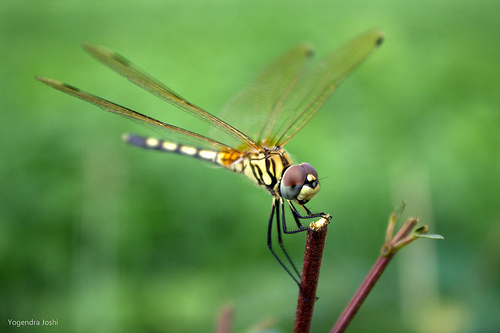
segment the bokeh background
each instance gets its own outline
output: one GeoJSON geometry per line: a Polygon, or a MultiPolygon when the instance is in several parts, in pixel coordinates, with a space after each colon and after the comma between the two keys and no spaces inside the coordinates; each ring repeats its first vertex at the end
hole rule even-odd
{"type": "MultiPolygon", "coordinates": [[[[33,331],[34,327],[19,328],[8,325],[8,320],[58,319],[57,330],[68,332],[212,332],[219,310],[229,303],[235,308],[234,332],[244,332],[272,323],[267,332],[291,332],[298,290],[266,249],[266,225],[272,198],[242,177],[184,157],[139,150],[120,143],[122,132],[153,134],[149,130],[49,88],[32,78],[39,75],[61,80],[160,119],[205,134],[208,127],[129,83],[85,54],[78,45],[84,41],[101,44],[120,52],[194,103],[214,113],[267,64],[297,42],[311,41],[320,57],[363,31],[379,26],[387,32],[383,46],[339,88],[308,125],[286,147],[297,160],[312,163],[322,178],[322,190],[309,206],[312,210],[328,212],[334,216],[328,235],[312,331],[328,332],[379,254],[389,214],[404,198],[409,203],[403,217],[418,216],[424,224],[445,237],[445,241],[419,240],[397,255],[350,326],[349,332],[498,332],[500,328],[500,93],[499,1],[232,1],[35,1],[1,0],[0,5],[0,321],[2,331],[33,331]]],[[[305,235],[286,236],[285,243],[296,262],[301,262],[305,235]]]]}

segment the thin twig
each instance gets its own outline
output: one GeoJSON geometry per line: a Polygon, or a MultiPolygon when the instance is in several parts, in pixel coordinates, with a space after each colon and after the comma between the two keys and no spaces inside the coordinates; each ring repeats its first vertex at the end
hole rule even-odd
{"type": "Polygon", "coordinates": [[[330,215],[327,215],[316,222],[311,223],[307,234],[301,282],[301,291],[299,294],[295,320],[294,333],[306,333],[310,331],[314,306],[316,301],[316,291],[318,283],[320,267],[330,218],[330,215]]]}
{"type": "MultiPolygon", "coordinates": [[[[359,288],[332,329],[330,333],[335,333],[344,332],[368,295],[393,257],[399,249],[396,245],[407,237],[418,222],[418,220],[414,218],[409,218],[403,225],[394,238],[392,236],[394,228],[388,233],[389,237],[389,241],[385,243],[381,250],[381,255],[376,262],[359,288]]],[[[391,229],[394,225],[399,214],[397,216],[393,214],[390,219],[388,228],[391,229]]]]}
{"type": "Polygon", "coordinates": [[[395,253],[393,253],[388,256],[380,256],[375,264],[344,311],[340,317],[331,331],[331,333],[335,333],[344,332],[347,327],[374,286],[390,261],[395,253]]]}

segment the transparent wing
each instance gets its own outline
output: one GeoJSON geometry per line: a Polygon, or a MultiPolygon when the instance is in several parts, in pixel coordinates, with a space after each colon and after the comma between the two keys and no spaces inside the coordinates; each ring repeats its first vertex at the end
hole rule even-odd
{"type": "Polygon", "coordinates": [[[307,45],[299,45],[289,51],[268,66],[252,81],[250,85],[234,97],[223,109],[220,114],[221,118],[235,125],[253,138],[255,142],[271,147],[284,145],[310,120],[343,79],[363,61],[381,42],[384,34],[381,30],[371,30],[354,39],[327,56],[321,61],[311,66],[306,66],[313,54],[311,47],[307,45]]]}
{"type": "Polygon", "coordinates": [[[269,134],[266,130],[274,128],[283,110],[283,106],[301,75],[308,61],[312,58],[313,52],[311,46],[306,44],[302,44],[293,48],[269,65],[255,77],[250,84],[231,99],[224,107],[218,115],[226,121],[234,125],[251,137],[259,144],[267,144],[265,141],[269,134]]]}
{"type": "Polygon", "coordinates": [[[214,127],[228,134],[234,138],[241,144],[257,150],[261,149],[255,141],[245,134],[232,126],[197,106],[192,104],[175,92],[157,80],[134,65],[124,57],[104,47],[86,43],[82,46],[87,52],[106,65],[135,84],[156,96],[192,115],[208,123],[214,127]]]}
{"type": "Polygon", "coordinates": [[[230,152],[234,154],[241,154],[240,151],[210,138],[201,135],[157,120],[153,118],[122,106],[91,94],[74,87],[61,82],[50,79],[36,76],[35,78],[51,87],[95,105],[106,111],[117,114],[136,121],[151,128],[156,131],[165,138],[180,143],[187,143],[196,145],[198,147],[206,147],[217,150],[230,152]]]}

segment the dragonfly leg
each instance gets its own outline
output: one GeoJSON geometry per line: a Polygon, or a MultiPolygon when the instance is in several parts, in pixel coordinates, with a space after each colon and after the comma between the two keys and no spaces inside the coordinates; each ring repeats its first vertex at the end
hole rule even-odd
{"type": "Polygon", "coordinates": [[[280,220],[280,208],[276,207],[279,200],[275,199],[274,198],[271,213],[268,226],[268,235],[267,239],[268,247],[275,258],[283,268],[299,287],[300,290],[300,275],[294,264],[288,254],[284,248],[281,235],[280,220]],[[278,237],[278,241],[281,248],[294,270],[297,275],[298,275],[299,279],[296,278],[292,273],[285,265],[273,249],[272,244],[272,231],[274,216],[276,212],[276,217],[278,237]]]}
{"type": "MultiPolygon", "coordinates": [[[[301,204],[300,206],[306,211],[307,215],[305,216],[300,215],[300,214],[291,201],[288,201],[290,207],[296,221],[297,222],[299,221],[296,219],[306,219],[320,217],[326,217],[326,214],[322,212],[320,213],[312,213],[305,205],[301,204]]],[[[301,227],[301,224],[298,224],[299,228],[301,227]]]]}
{"type": "Polygon", "coordinates": [[[308,228],[303,226],[300,222],[300,219],[303,219],[319,217],[324,216],[324,213],[320,213],[316,214],[311,213],[306,207],[302,205],[302,206],[306,211],[308,215],[306,216],[301,216],[299,212],[297,210],[293,205],[291,201],[288,201],[288,203],[292,212],[294,219],[298,228],[297,230],[289,230],[287,229],[284,217],[285,214],[284,209],[284,204],[282,201],[281,206],[282,204],[283,217],[283,223],[282,221],[283,229],[285,234],[292,234],[308,230],[308,228]]]}
{"type": "Polygon", "coordinates": [[[281,230],[280,225],[280,221],[283,227],[283,231],[286,233],[285,212],[283,201],[282,200],[279,204],[281,209],[282,214],[281,217],[281,222],[280,219],[279,208],[277,208],[277,214],[276,225],[278,233],[278,241],[281,248],[288,260],[293,269],[299,277],[300,279],[301,275],[298,271],[294,263],[285,249],[283,244],[281,230]]]}

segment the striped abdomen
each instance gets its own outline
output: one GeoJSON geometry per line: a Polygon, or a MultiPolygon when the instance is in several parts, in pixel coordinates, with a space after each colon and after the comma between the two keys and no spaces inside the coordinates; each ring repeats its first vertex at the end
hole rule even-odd
{"type": "Polygon", "coordinates": [[[216,164],[232,171],[243,174],[249,178],[258,185],[263,186],[274,196],[278,195],[278,188],[284,169],[290,165],[290,160],[283,149],[278,149],[274,150],[266,149],[260,152],[246,151],[239,154],[228,152],[211,150],[189,146],[168,141],[161,140],[154,138],[127,134],[122,137],[124,142],[143,148],[175,153],[192,157],[216,164]]]}
{"type": "Polygon", "coordinates": [[[237,159],[241,159],[241,155],[237,155],[227,152],[203,149],[172,142],[149,137],[145,137],[129,134],[125,134],[122,138],[123,141],[129,144],[143,148],[175,153],[196,158],[222,166],[230,169],[236,171],[227,166],[232,165],[237,159]]]}

